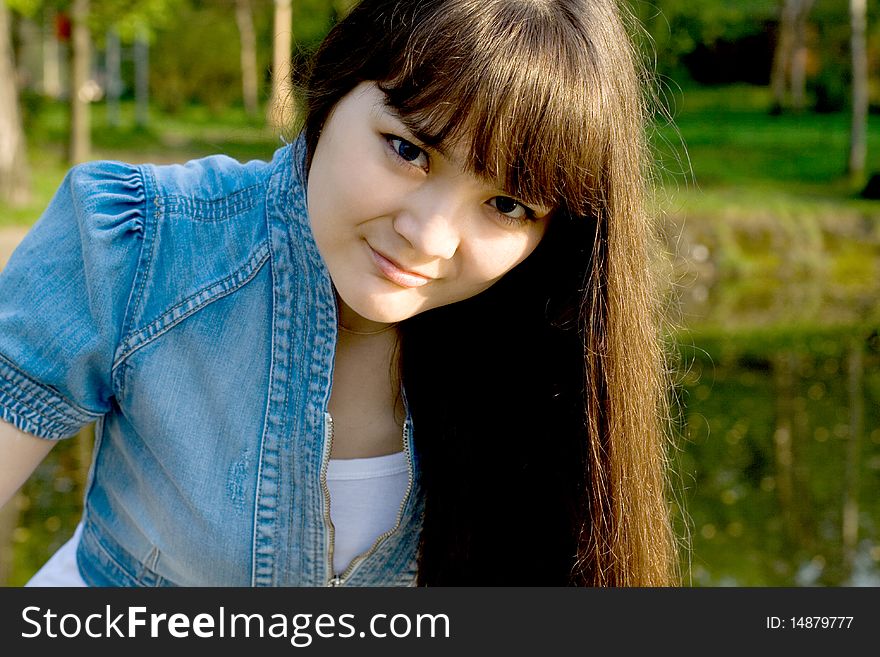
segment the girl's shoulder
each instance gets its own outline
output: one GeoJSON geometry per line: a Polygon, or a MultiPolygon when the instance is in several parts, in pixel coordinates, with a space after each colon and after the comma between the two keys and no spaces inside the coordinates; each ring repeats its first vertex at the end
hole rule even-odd
{"type": "Polygon", "coordinates": [[[293,162],[292,145],[277,150],[271,161],[240,162],[224,155],[215,155],[181,164],[163,165],[138,165],[144,188],[144,229],[137,266],[138,278],[132,293],[129,326],[134,330],[121,345],[124,351],[136,349],[142,339],[151,339],[190,314],[221,298],[238,299],[237,292],[260,271],[270,258],[272,223],[289,221],[287,217],[276,209],[276,199],[287,197],[289,188],[296,186],[297,174],[293,162]]]}
{"type": "MultiPolygon", "coordinates": [[[[269,249],[269,226],[276,218],[275,199],[287,197],[291,188],[295,187],[299,168],[292,165],[294,144],[277,149],[271,161],[240,162],[225,155],[214,155],[180,164],[132,164],[110,161],[97,161],[75,166],[65,181],[74,210],[84,243],[124,250],[135,272],[131,320],[136,324],[147,321],[216,287],[221,288],[232,280],[245,279],[265,262],[269,249]]],[[[94,259],[104,259],[101,251],[94,259]]]]}
{"type": "Polygon", "coordinates": [[[293,165],[295,145],[287,145],[277,150],[270,161],[257,160],[242,162],[221,153],[179,164],[137,164],[108,160],[87,162],[75,166],[69,171],[56,197],[65,197],[78,215],[86,217],[91,215],[110,216],[134,212],[140,221],[151,219],[159,221],[169,218],[197,221],[221,221],[233,219],[264,203],[270,186],[284,185],[285,189],[294,184],[299,169],[293,165]]]}
{"type": "Polygon", "coordinates": [[[278,150],[271,162],[256,160],[243,163],[225,155],[214,155],[190,161],[184,164],[158,165],[144,165],[143,170],[148,196],[151,196],[169,212],[178,211],[195,220],[219,220],[231,218],[263,200],[273,175],[280,161],[290,160],[289,146],[278,150]]]}
{"type": "Polygon", "coordinates": [[[248,286],[264,269],[270,253],[270,223],[290,220],[291,213],[279,210],[286,199],[285,189],[303,189],[297,182],[300,169],[291,165],[291,147],[280,148],[271,162],[240,163],[220,155],[178,165],[165,166],[104,161],[91,162],[72,167],[39,220],[31,228],[0,273],[0,417],[27,432],[53,439],[75,435],[82,427],[110,410],[109,400],[124,394],[126,368],[119,366],[146,344],[175,336],[172,330],[220,299],[228,300],[224,310],[259,315],[272,301],[271,281],[248,286]],[[251,288],[249,296],[235,293],[251,288]]]}

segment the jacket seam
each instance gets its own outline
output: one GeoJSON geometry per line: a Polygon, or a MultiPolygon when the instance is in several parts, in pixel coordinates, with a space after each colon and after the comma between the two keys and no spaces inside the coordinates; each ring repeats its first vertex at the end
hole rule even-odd
{"type": "MultiPolygon", "coordinates": [[[[94,543],[96,547],[102,554],[112,565],[115,569],[130,581],[130,583],[136,586],[140,584],[138,579],[127,567],[123,566],[110,549],[106,546],[100,538],[100,534],[93,530],[90,530],[92,534],[91,539],[94,543]]],[[[105,529],[101,528],[102,533],[106,533],[105,529]]]]}
{"type": "Polygon", "coordinates": [[[130,334],[121,343],[114,358],[113,369],[115,370],[133,353],[162,335],[176,325],[211,303],[239,289],[247,283],[259,272],[269,256],[268,246],[264,241],[247,262],[240,268],[226,277],[203,287],[191,295],[167,310],[157,318],[142,328],[130,334]]]}
{"type": "Polygon", "coordinates": [[[201,223],[216,223],[226,221],[250,210],[260,203],[260,192],[263,186],[260,182],[234,192],[223,198],[217,199],[204,199],[194,198],[178,195],[168,195],[164,197],[165,211],[169,213],[185,213],[190,220],[201,223]]]}
{"type": "MultiPolygon", "coordinates": [[[[274,355],[274,349],[270,353],[269,373],[263,426],[257,451],[258,455],[256,477],[256,484],[253,508],[253,517],[251,543],[251,587],[257,587],[259,578],[258,569],[259,520],[260,492],[264,474],[264,460],[266,437],[271,425],[270,417],[272,405],[271,395],[276,366],[274,355]]],[[[272,303],[271,342],[274,346],[276,338],[276,313],[277,301],[274,280],[275,275],[273,258],[269,258],[270,275],[273,280],[272,291],[272,303]]]]}
{"type": "MultiPolygon", "coordinates": [[[[137,166],[137,171],[142,183],[144,191],[143,210],[143,237],[133,280],[122,323],[119,341],[115,346],[116,350],[127,341],[132,329],[133,320],[140,306],[147,280],[149,276],[153,251],[155,227],[161,213],[161,202],[155,192],[156,187],[154,178],[149,174],[145,166],[137,166]],[[151,216],[149,199],[152,194],[156,211],[156,216],[151,216]]],[[[114,364],[111,368],[111,381],[114,392],[121,398],[124,394],[125,377],[117,377],[115,358],[114,364]]]]}
{"type": "MultiPolygon", "coordinates": [[[[0,406],[13,415],[22,415],[22,418],[29,424],[34,424],[38,426],[42,426],[42,424],[28,420],[26,416],[19,411],[24,410],[40,418],[45,418],[44,413],[42,412],[25,397],[14,396],[7,391],[0,389],[0,406]]],[[[56,412],[62,416],[61,421],[68,420],[71,424],[75,424],[78,420],[70,417],[61,410],[57,408],[50,403],[42,400],[51,410],[56,412]]],[[[58,420],[47,420],[51,423],[58,423],[58,420]]]]}

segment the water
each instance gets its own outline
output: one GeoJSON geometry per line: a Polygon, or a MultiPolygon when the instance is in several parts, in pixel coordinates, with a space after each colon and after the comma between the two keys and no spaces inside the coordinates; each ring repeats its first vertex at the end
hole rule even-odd
{"type": "Polygon", "coordinates": [[[880,585],[880,495],[880,343],[875,332],[864,329],[840,329],[789,337],[785,347],[760,333],[743,337],[704,338],[693,347],[682,349],[689,367],[681,382],[681,450],[677,457],[677,481],[689,515],[692,546],[688,571],[693,585],[796,586],[880,585]]]}

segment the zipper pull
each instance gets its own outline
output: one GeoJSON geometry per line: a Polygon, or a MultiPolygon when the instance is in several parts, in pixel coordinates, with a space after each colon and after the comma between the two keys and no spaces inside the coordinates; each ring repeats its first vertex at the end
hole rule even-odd
{"type": "Polygon", "coordinates": [[[331,579],[329,581],[327,585],[330,587],[337,587],[342,585],[344,580],[338,574],[331,579]]]}

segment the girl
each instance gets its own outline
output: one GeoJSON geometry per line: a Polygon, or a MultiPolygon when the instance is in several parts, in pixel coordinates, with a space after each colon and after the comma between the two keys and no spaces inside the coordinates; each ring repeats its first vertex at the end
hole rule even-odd
{"type": "Polygon", "coordinates": [[[306,87],[307,109],[302,136],[266,163],[215,157],[165,168],[98,162],[74,168],[0,277],[0,401],[3,495],[9,497],[55,442],[96,420],[96,444],[81,527],[51,567],[89,585],[665,585],[674,583],[674,546],[665,494],[662,364],[651,265],[653,250],[644,202],[646,186],[645,112],[636,57],[615,0],[364,0],[327,37],[315,57],[306,87]]]}

